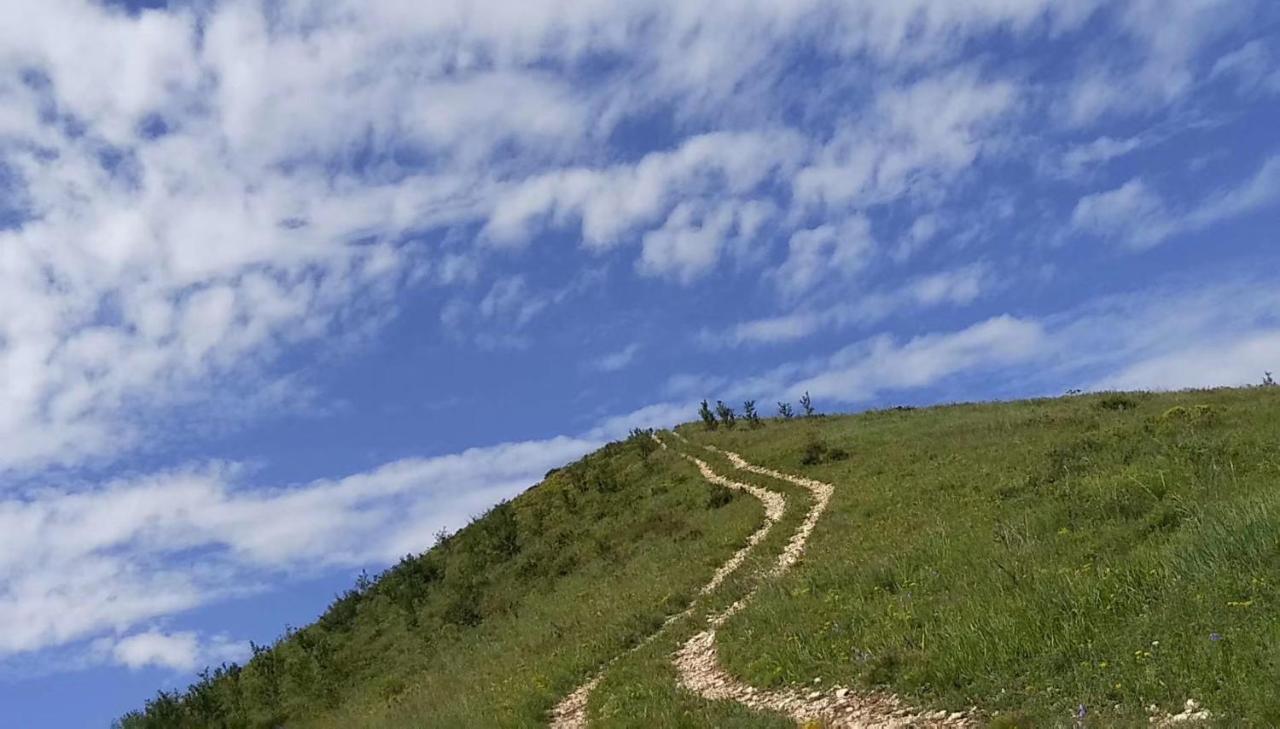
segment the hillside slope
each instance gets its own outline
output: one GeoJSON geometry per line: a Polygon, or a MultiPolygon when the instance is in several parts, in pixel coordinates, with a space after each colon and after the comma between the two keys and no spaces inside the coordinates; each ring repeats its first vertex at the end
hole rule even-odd
{"type": "Polygon", "coordinates": [[[642,433],[549,475],[546,481],[439,544],[340,598],[315,624],[286,636],[243,666],[219,670],[181,696],[163,694],[120,726],[545,726],[558,705],[594,677],[579,714],[592,725],[780,727],[838,700],[869,713],[814,716],[852,725],[895,716],[962,725],[1140,725],[1181,711],[1192,698],[1223,724],[1264,726],[1280,724],[1279,622],[1274,616],[1280,541],[1280,387],[1159,394],[1111,394],[767,422],[759,429],[685,426],[657,441],[642,433]],[[722,684],[704,681],[679,658],[701,651],[723,670],[722,684]],[[767,509],[741,485],[775,492],[787,502],[761,537],[767,509]],[[802,555],[779,568],[807,522],[802,555]],[[833,486],[824,509],[809,482],[833,486]],[[750,697],[790,696],[785,707],[750,697]],[[738,553],[742,564],[721,570],[738,553]]]}

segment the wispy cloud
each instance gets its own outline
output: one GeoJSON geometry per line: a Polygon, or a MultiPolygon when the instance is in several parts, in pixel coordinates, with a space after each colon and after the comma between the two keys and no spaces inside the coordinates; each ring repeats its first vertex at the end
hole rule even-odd
{"type": "Polygon", "coordinates": [[[1163,198],[1140,178],[1135,178],[1112,190],[1086,195],[1079,200],[1072,214],[1072,223],[1077,228],[1118,242],[1125,247],[1139,250],[1153,247],[1176,235],[1197,231],[1220,222],[1252,213],[1280,200],[1280,157],[1272,157],[1264,162],[1256,173],[1238,185],[1221,190],[1196,202],[1188,209],[1180,211],[1170,207],[1163,198]]]}
{"type": "Polygon", "coordinates": [[[867,292],[852,303],[843,303],[817,309],[806,309],[739,323],[722,332],[704,331],[699,334],[699,342],[708,347],[779,344],[806,338],[820,331],[870,325],[892,316],[937,306],[964,306],[970,304],[995,284],[995,278],[988,266],[978,263],[918,277],[893,290],[867,292]]]}
{"type": "Polygon", "coordinates": [[[591,368],[601,372],[616,372],[627,368],[633,361],[642,347],[637,343],[631,343],[621,349],[599,357],[591,362],[591,368]]]}
{"type": "MultiPolygon", "coordinates": [[[[467,519],[536,482],[546,470],[575,458],[600,444],[598,439],[559,437],[546,440],[510,443],[443,456],[395,461],[370,472],[293,486],[251,489],[236,485],[236,471],[216,466],[120,480],[90,491],[43,489],[25,499],[0,500],[0,620],[11,627],[0,637],[0,657],[60,645],[179,613],[197,606],[261,588],[260,581],[271,574],[387,562],[431,546],[436,531],[461,527],[467,519]],[[171,561],[177,553],[201,555],[194,568],[189,560],[171,561]]],[[[192,636],[163,637],[149,633],[117,645],[116,657],[125,663],[176,662],[195,652],[192,636]]]]}
{"type": "Polygon", "coordinates": [[[130,669],[137,669],[154,666],[189,673],[205,666],[215,666],[225,662],[245,660],[250,655],[249,644],[242,642],[234,642],[220,635],[204,641],[196,632],[188,631],[168,633],[153,629],[143,632],[135,633],[115,641],[108,639],[95,642],[89,652],[109,647],[111,660],[130,669]]]}

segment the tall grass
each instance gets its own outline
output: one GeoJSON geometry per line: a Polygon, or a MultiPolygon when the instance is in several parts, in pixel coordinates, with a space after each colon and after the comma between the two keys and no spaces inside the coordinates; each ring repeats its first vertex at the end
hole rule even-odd
{"type": "Polygon", "coordinates": [[[920,707],[958,709],[976,705],[993,726],[1146,726],[1152,709],[1173,713],[1195,698],[1224,726],[1280,726],[1280,419],[1280,387],[1167,393],[1106,393],[1050,400],[889,410],[846,416],[773,419],[764,429],[681,427],[693,450],[726,473],[730,464],[697,446],[714,443],[769,467],[831,481],[838,488],[800,563],[784,577],[758,581],[805,511],[808,496],[790,485],[735,471],[732,476],[787,492],[791,509],[743,567],[709,597],[697,589],[760,523],[760,505],[730,490],[710,488],[676,453],[655,450],[643,431],[550,475],[543,483],[434,547],[338,597],[317,623],[286,635],[242,667],[224,667],[181,694],[165,694],[120,723],[125,727],[541,726],[551,706],[605,661],[652,634],[668,615],[695,606],[657,639],[613,665],[588,705],[597,726],[782,727],[787,722],[731,704],[703,701],[679,689],[669,656],[710,614],[760,584],[758,596],[719,631],[719,656],[731,672],[760,687],[835,683],[888,688],[920,707]]]}
{"type": "Polygon", "coordinates": [[[605,661],[653,632],[667,615],[683,609],[718,566],[744,541],[763,516],[758,504],[733,492],[715,494],[684,461],[654,448],[647,432],[638,433],[549,475],[545,481],[509,503],[501,504],[424,554],[406,557],[399,565],[337,597],[315,624],[285,634],[246,664],[214,670],[184,693],[164,693],[117,723],[125,729],[185,727],[277,727],[540,726],[555,702],[605,661]]]}
{"type": "Polygon", "coordinates": [[[1106,395],[1050,401],[951,407],[782,424],[764,436],[746,431],[713,438],[776,467],[808,473],[839,485],[827,521],[819,527],[804,562],[721,630],[721,658],[738,674],[760,685],[808,683],[814,678],[894,689],[929,707],[963,708],[976,704],[991,715],[1020,716],[1027,725],[1070,725],[1082,704],[1096,726],[1146,724],[1151,705],[1175,714],[1189,697],[1198,700],[1229,725],[1280,726],[1280,617],[1280,571],[1280,399],[1268,388],[1157,394],[1106,395]],[[817,437],[852,454],[843,462],[806,458],[807,444],[817,437]]]}

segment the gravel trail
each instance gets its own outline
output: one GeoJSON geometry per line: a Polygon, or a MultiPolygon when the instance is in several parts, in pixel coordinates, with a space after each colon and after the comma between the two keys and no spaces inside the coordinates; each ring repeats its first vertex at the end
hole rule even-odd
{"type": "MultiPolygon", "coordinates": [[[[729,488],[746,492],[761,501],[765,509],[765,521],[748,539],[747,543],[718,568],[710,580],[700,590],[700,596],[711,593],[744,562],[750,551],[764,539],[785,511],[786,503],[783,495],[760,487],[723,478],[714,472],[706,462],[682,453],[680,455],[694,463],[705,480],[729,488]]],[[[638,644],[610,660],[589,679],[564,698],[552,711],[550,725],[554,729],[584,729],[587,725],[587,706],[590,695],[603,678],[608,668],[619,659],[640,649],[661,635],[669,625],[686,616],[693,610],[695,603],[679,613],[669,616],[657,631],[638,644]]],[[[651,435],[664,451],[668,449],[667,445],[656,433],[651,435]]],[[[676,435],[677,440],[685,442],[680,436],[676,435]]]]}
{"type": "MultiPolygon", "coordinates": [[[[795,689],[759,690],[731,676],[719,663],[715,644],[717,631],[727,620],[746,606],[757,593],[757,589],[710,619],[707,628],[690,638],[672,657],[682,686],[706,699],[735,701],[758,711],[771,712],[787,716],[799,724],[821,721],[824,726],[851,729],[890,729],[900,727],[970,727],[976,725],[967,712],[917,712],[889,693],[858,691],[842,686],[814,687],[810,690],[795,689]]],[[[809,512],[780,555],[771,574],[781,575],[790,569],[802,556],[809,537],[826,508],[834,491],[832,484],[769,469],[749,463],[738,454],[707,446],[708,450],[722,454],[737,469],[792,483],[809,491],[813,499],[809,512]]],[[[708,477],[723,478],[713,472],[708,477]]]]}

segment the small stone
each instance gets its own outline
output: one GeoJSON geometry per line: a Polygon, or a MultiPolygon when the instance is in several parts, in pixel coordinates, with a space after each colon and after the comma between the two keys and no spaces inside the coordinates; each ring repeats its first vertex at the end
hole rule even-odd
{"type": "Polygon", "coordinates": [[[1188,712],[1194,712],[1199,709],[1200,705],[1196,700],[1192,699],[1187,699],[1184,705],[1185,710],[1188,712]]]}
{"type": "Polygon", "coordinates": [[[808,700],[812,700],[820,697],[822,693],[818,691],[814,691],[809,693],[807,697],[808,700]]]}
{"type": "Polygon", "coordinates": [[[964,718],[964,713],[960,712],[953,712],[948,716],[948,720],[954,722],[958,721],[964,718]]]}
{"type": "Polygon", "coordinates": [[[841,688],[836,691],[836,698],[842,699],[846,697],[848,693],[848,688],[841,688]]]}

